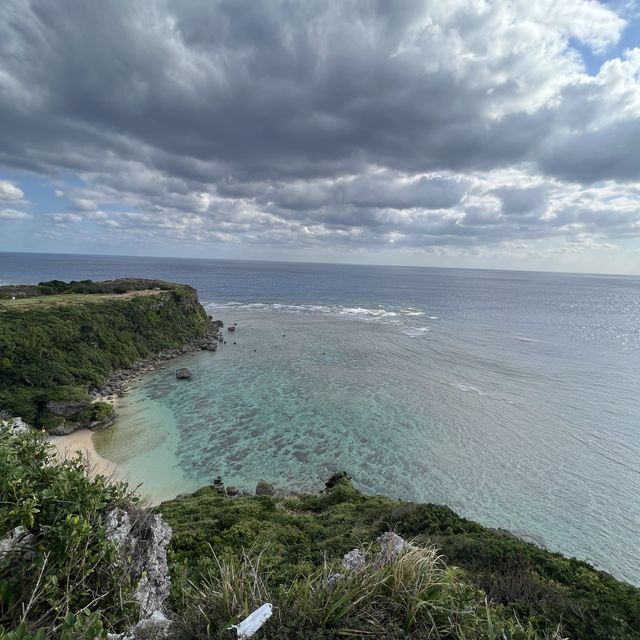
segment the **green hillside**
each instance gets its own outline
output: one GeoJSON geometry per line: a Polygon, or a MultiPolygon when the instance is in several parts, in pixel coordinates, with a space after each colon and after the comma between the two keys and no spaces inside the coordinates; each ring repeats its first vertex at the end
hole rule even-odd
{"type": "Polygon", "coordinates": [[[89,389],[100,387],[114,370],[128,366],[145,357],[168,348],[178,347],[205,334],[209,325],[207,314],[198,301],[196,291],[191,287],[153,281],[122,281],[108,287],[101,283],[85,284],[86,294],[74,291],[59,293],[53,289],[51,295],[16,295],[0,301],[0,409],[21,417],[34,425],[49,428],[58,422],[47,411],[47,402],[72,402],[86,400],[89,389]],[[95,293],[99,288],[105,288],[105,293],[95,293]]]}

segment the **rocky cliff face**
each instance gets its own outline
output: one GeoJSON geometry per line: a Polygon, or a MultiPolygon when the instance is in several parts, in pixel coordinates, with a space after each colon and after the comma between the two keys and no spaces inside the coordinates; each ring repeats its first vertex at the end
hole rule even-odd
{"type": "Polygon", "coordinates": [[[166,603],[171,587],[166,551],[173,532],[162,516],[132,506],[127,510],[119,508],[107,513],[107,529],[109,537],[117,544],[121,560],[127,567],[132,581],[137,581],[137,586],[134,596],[140,607],[140,620],[128,633],[111,635],[111,640],[122,640],[150,638],[160,638],[165,635],[170,625],[167,615],[166,603]]]}

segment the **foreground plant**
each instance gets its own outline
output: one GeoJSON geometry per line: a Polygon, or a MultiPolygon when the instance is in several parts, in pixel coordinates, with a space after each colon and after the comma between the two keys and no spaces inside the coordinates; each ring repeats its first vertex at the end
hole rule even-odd
{"type": "Polygon", "coordinates": [[[108,537],[105,526],[105,513],[117,506],[130,503],[133,499],[124,483],[110,483],[102,476],[89,477],[86,461],[80,456],[60,462],[53,460],[50,446],[34,433],[16,437],[0,429],[0,538],[4,539],[0,559],[0,624],[9,629],[29,631],[42,630],[51,638],[70,622],[69,615],[80,614],[90,610],[97,612],[112,626],[118,626],[131,618],[135,608],[131,600],[131,585],[127,582],[125,569],[119,561],[116,547],[108,537]]]}
{"type": "Polygon", "coordinates": [[[196,581],[190,582],[182,587],[185,609],[172,630],[175,640],[227,638],[227,629],[266,602],[274,603],[274,615],[255,637],[274,639],[312,638],[318,640],[346,637],[357,638],[434,638],[528,640],[545,638],[560,640],[559,633],[539,635],[531,628],[505,616],[503,609],[491,607],[481,591],[466,582],[462,570],[445,565],[434,546],[408,545],[387,557],[370,547],[358,552],[359,563],[347,568],[339,562],[327,563],[312,573],[300,577],[289,584],[274,584],[273,576],[261,569],[262,553],[221,558],[212,552],[212,566],[196,581]]]}

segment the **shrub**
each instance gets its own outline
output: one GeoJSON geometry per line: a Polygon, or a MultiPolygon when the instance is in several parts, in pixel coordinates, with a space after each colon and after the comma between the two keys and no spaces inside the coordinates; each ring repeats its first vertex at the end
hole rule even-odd
{"type": "Polygon", "coordinates": [[[404,551],[381,563],[369,546],[363,550],[364,563],[356,570],[346,571],[338,562],[328,563],[286,585],[275,585],[270,575],[261,568],[262,554],[220,557],[213,554],[210,568],[196,581],[182,586],[184,608],[173,627],[172,636],[175,640],[200,640],[225,637],[225,628],[239,622],[264,603],[269,601],[274,607],[273,616],[267,621],[258,637],[280,640],[302,639],[331,640],[339,637],[401,639],[422,638],[494,639],[534,640],[542,637],[560,639],[560,634],[553,631],[540,635],[532,628],[504,615],[504,610],[488,605],[481,591],[468,584],[459,568],[446,566],[433,546],[423,547],[410,545],[404,551]]]}
{"type": "Polygon", "coordinates": [[[47,635],[44,629],[40,629],[34,633],[30,633],[26,624],[22,623],[13,631],[7,631],[0,627],[0,640],[108,640],[108,635],[99,616],[94,613],[83,611],[76,615],[69,613],[64,619],[58,632],[53,636],[47,635]]]}
{"type": "Polygon", "coordinates": [[[60,416],[55,416],[50,415],[41,417],[39,423],[41,428],[47,431],[63,426],[65,422],[64,418],[60,416]]]}
{"type": "Polygon", "coordinates": [[[64,292],[68,290],[68,285],[66,282],[58,280],[50,280],[52,281],[40,282],[37,287],[42,290],[44,289],[43,293],[50,294],[59,294],[64,292]]]}
{"type": "Polygon", "coordinates": [[[460,566],[465,584],[487,594],[491,616],[510,631],[492,637],[523,638],[552,635],[561,621],[565,635],[576,640],[640,640],[640,590],[574,559],[569,559],[457,516],[451,509],[440,505],[418,505],[376,496],[366,496],[357,491],[347,479],[343,478],[321,494],[307,494],[283,499],[263,497],[228,497],[210,486],[182,499],[164,503],[159,507],[175,531],[170,550],[171,566],[176,586],[173,592],[174,605],[179,610],[186,605],[179,586],[189,580],[195,584],[216,569],[211,550],[220,559],[240,558],[246,549],[261,549],[260,566],[270,589],[282,588],[315,575],[327,562],[331,567],[350,550],[372,540],[390,528],[426,547],[436,544],[448,566],[460,566]]]}
{"type": "Polygon", "coordinates": [[[115,416],[115,410],[111,405],[105,402],[99,401],[93,403],[80,412],[77,419],[78,423],[85,426],[89,425],[94,422],[106,420],[115,416]]]}
{"type": "MultiPolygon", "coordinates": [[[[130,595],[132,586],[127,583],[126,570],[120,564],[115,546],[106,536],[105,515],[108,510],[130,502],[132,498],[124,484],[108,484],[103,476],[87,477],[87,465],[81,456],[59,463],[54,462],[50,448],[38,435],[13,436],[0,429],[0,538],[12,530],[22,540],[0,558],[0,625],[15,630],[13,638],[20,638],[21,629],[31,632],[42,629],[46,638],[54,637],[69,625],[68,614],[80,614],[90,608],[110,627],[118,627],[130,620],[135,611],[130,595]]],[[[67,629],[67,638],[83,638],[67,629]]]]}

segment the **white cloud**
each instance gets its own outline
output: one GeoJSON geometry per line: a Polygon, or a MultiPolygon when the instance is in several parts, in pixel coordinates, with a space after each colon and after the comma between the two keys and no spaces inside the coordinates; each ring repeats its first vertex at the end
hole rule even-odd
{"type": "Polygon", "coordinates": [[[18,187],[12,183],[6,180],[0,180],[0,201],[17,201],[21,200],[24,196],[24,192],[18,187]]]}
{"type": "Polygon", "coordinates": [[[0,219],[5,220],[24,220],[28,219],[32,217],[31,215],[25,212],[12,209],[0,209],[0,219]]]}
{"type": "Polygon", "coordinates": [[[97,207],[96,203],[91,200],[84,198],[75,197],[70,199],[71,208],[76,211],[87,212],[96,211],[97,207]]]}
{"type": "Polygon", "coordinates": [[[80,222],[83,218],[81,215],[73,213],[57,213],[50,216],[54,223],[58,224],[75,223],[80,222]]]}

